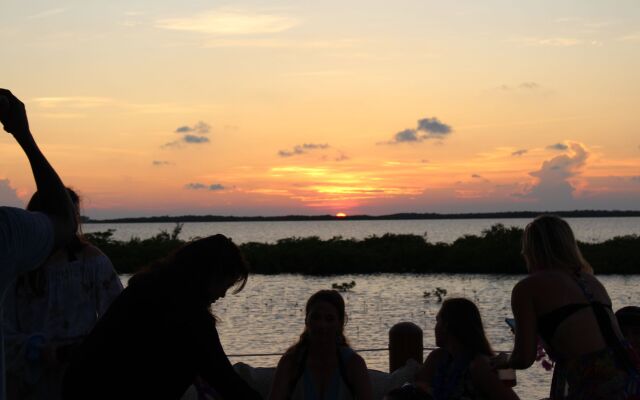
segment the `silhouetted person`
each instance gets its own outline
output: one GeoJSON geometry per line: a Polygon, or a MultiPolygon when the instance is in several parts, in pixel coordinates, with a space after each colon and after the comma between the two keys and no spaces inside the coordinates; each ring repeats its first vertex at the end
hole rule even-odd
{"type": "Polygon", "coordinates": [[[467,299],[461,298],[452,298],[444,301],[441,308],[436,317],[435,334],[436,344],[438,348],[430,353],[416,376],[417,385],[421,387],[436,400],[478,400],[482,399],[501,400],[517,400],[518,396],[500,380],[490,364],[490,359],[494,354],[485,334],[480,313],[474,303],[467,299]]]}
{"type": "Polygon", "coordinates": [[[63,385],[63,399],[179,399],[198,375],[225,399],[260,399],[259,394],[253,390],[235,373],[222,348],[216,328],[216,320],[210,309],[211,304],[224,296],[229,288],[236,287],[235,294],[243,288],[248,278],[248,268],[236,245],[223,235],[216,235],[194,241],[177,250],[174,254],[157,262],[130,279],[129,285],[113,303],[81,346],[67,370],[63,385]]]}
{"type": "Polygon", "coordinates": [[[296,344],[289,348],[278,364],[269,398],[271,400],[306,400],[315,399],[338,400],[348,399],[367,400],[372,399],[372,390],[365,361],[350,347],[344,335],[344,326],[346,322],[345,304],[341,295],[336,290],[321,290],[312,295],[307,302],[305,309],[305,329],[296,344]]]}
{"type": "Polygon", "coordinates": [[[513,287],[511,303],[516,324],[514,349],[509,359],[497,361],[496,366],[518,369],[525,369],[532,365],[536,357],[537,341],[539,335],[547,352],[556,363],[550,395],[551,399],[574,399],[605,400],[628,399],[634,374],[629,372],[633,367],[621,342],[623,338],[611,308],[611,301],[605,288],[592,273],[592,268],[582,256],[569,225],[559,217],[546,215],[538,217],[525,228],[522,241],[522,251],[530,274],[513,287]]]}
{"type": "Polygon", "coordinates": [[[615,313],[621,332],[637,354],[640,355],[640,307],[634,306],[628,306],[620,309],[615,313]]]}
{"type": "MultiPolygon", "coordinates": [[[[65,188],[57,174],[39,149],[31,133],[24,105],[8,90],[0,88],[0,121],[7,132],[11,133],[28,157],[38,190],[42,195],[44,207],[43,212],[32,212],[10,207],[0,207],[0,316],[2,312],[2,303],[7,287],[21,274],[37,267],[50,255],[53,250],[63,246],[71,239],[76,227],[75,214],[65,188]]],[[[4,339],[0,328],[0,400],[5,399],[4,339]]]]}
{"type": "Polygon", "coordinates": [[[405,384],[401,387],[395,388],[390,391],[384,396],[383,400],[433,400],[433,397],[428,394],[415,385],[409,384],[405,384]]]}
{"type": "MultiPolygon", "coordinates": [[[[74,350],[80,342],[91,330],[99,318],[104,314],[111,303],[122,292],[122,285],[108,257],[83,238],[80,221],[80,197],[71,189],[67,190],[74,205],[78,222],[78,229],[73,239],[64,247],[55,252],[38,268],[20,276],[7,290],[4,305],[4,321],[8,400],[60,400],[63,373],[74,350]]],[[[41,211],[43,207],[40,193],[36,191],[27,206],[28,211],[41,211]]]]}

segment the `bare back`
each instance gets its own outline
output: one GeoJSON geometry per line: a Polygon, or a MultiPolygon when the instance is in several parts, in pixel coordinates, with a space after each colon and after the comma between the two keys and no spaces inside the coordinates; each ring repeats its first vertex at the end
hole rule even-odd
{"type": "MultiPolygon", "coordinates": [[[[536,273],[522,281],[531,296],[536,320],[556,310],[569,305],[582,304],[586,305],[590,302],[577,280],[577,278],[563,271],[549,270],[536,273]]],[[[557,326],[549,344],[555,354],[565,358],[572,358],[597,351],[607,347],[592,307],[585,306],[566,316],[563,320],[558,322],[557,326]]],[[[609,307],[607,311],[616,335],[620,338],[622,337],[613,314],[610,310],[611,301],[605,288],[593,275],[582,273],[580,277],[583,288],[592,295],[594,301],[609,307]]]]}

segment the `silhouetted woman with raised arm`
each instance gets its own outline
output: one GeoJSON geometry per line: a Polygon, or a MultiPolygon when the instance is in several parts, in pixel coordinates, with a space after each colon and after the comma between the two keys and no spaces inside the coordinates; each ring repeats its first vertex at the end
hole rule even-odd
{"type": "Polygon", "coordinates": [[[604,287],[593,274],[592,268],[582,256],[568,222],[556,216],[544,215],[537,218],[526,227],[523,234],[522,251],[530,274],[513,288],[511,302],[516,324],[514,349],[509,359],[497,362],[495,366],[519,369],[527,369],[535,360],[538,335],[542,341],[547,352],[556,362],[550,396],[551,400],[564,399],[615,400],[630,399],[640,388],[636,369],[623,343],[623,339],[611,307],[611,301],[604,287]]]}
{"type": "Polygon", "coordinates": [[[350,347],[344,335],[344,326],[346,321],[345,304],[341,295],[336,290],[321,290],[312,295],[307,302],[305,309],[305,329],[298,342],[287,351],[278,364],[269,400],[313,400],[317,399],[328,400],[372,400],[372,390],[365,361],[350,347]]]}
{"type": "MultiPolygon", "coordinates": [[[[67,190],[76,210],[78,228],[74,237],[66,246],[55,252],[35,270],[20,276],[9,288],[5,297],[3,326],[5,331],[6,362],[8,374],[8,400],[55,400],[60,399],[63,373],[71,356],[81,341],[92,329],[100,317],[104,314],[111,303],[122,292],[122,285],[108,257],[83,238],[80,221],[80,197],[71,188],[67,190]]],[[[44,208],[41,193],[35,192],[27,206],[27,211],[42,212],[44,208]]]]}
{"type": "MultiPolygon", "coordinates": [[[[28,158],[38,190],[43,196],[45,207],[44,213],[30,212],[16,208],[0,206],[0,310],[2,309],[6,289],[19,275],[34,269],[42,263],[53,251],[65,246],[72,238],[76,228],[76,221],[73,207],[65,188],[57,174],[40,150],[31,133],[24,104],[9,91],[0,87],[0,122],[5,130],[12,134],[28,158]]],[[[5,397],[4,341],[2,329],[0,325],[0,400],[5,397]]],[[[3,316],[0,312],[0,322],[3,316]]]]}
{"type": "Polygon", "coordinates": [[[216,318],[211,314],[210,305],[225,295],[228,289],[235,287],[234,293],[239,292],[246,283],[248,275],[247,266],[235,244],[223,235],[216,235],[191,242],[149,268],[131,278],[129,285],[115,301],[80,348],[78,357],[72,361],[64,381],[63,399],[179,399],[198,375],[225,399],[260,399],[259,394],[253,390],[235,373],[222,348],[216,328],[216,318]]]}

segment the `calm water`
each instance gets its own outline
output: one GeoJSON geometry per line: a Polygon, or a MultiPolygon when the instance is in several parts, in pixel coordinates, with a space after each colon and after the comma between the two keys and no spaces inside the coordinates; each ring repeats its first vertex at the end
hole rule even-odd
{"type": "MultiPolygon", "coordinates": [[[[327,239],[337,236],[360,239],[373,235],[381,235],[388,233],[426,235],[430,242],[451,242],[466,234],[477,234],[497,223],[501,223],[507,226],[515,226],[523,228],[532,219],[470,219],[468,220],[400,220],[378,221],[301,221],[279,222],[219,222],[185,223],[181,235],[183,239],[206,236],[217,233],[222,233],[232,238],[236,243],[257,242],[274,242],[281,238],[316,236],[327,239]]],[[[623,217],[619,218],[581,218],[567,219],[574,230],[578,239],[582,241],[597,242],[621,235],[640,234],[640,217],[623,217]]],[[[133,223],[129,224],[87,224],[82,227],[87,232],[104,231],[115,228],[114,238],[127,241],[130,237],[148,238],[164,230],[171,232],[176,224],[170,223],[133,223]]]]}
{"type": "MultiPolygon", "coordinates": [[[[465,296],[475,301],[481,310],[488,335],[495,349],[508,351],[512,346],[512,336],[503,319],[510,315],[510,291],[520,277],[491,275],[440,275],[378,274],[373,275],[351,275],[336,277],[310,277],[298,275],[252,276],[245,290],[239,294],[222,299],[215,305],[215,311],[222,320],[219,326],[220,335],[227,354],[281,353],[294,343],[304,326],[304,304],[310,294],[320,289],[330,288],[332,283],[356,281],[356,288],[344,295],[348,307],[349,321],[345,331],[355,349],[386,348],[389,328],[400,321],[411,321],[423,328],[425,347],[435,345],[433,329],[439,305],[435,300],[425,300],[422,293],[440,287],[446,289],[449,296],[465,296]]],[[[336,236],[361,239],[373,235],[388,233],[406,233],[424,235],[432,242],[451,242],[466,234],[478,234],[497,222],[509,226],[524,227],[531,219],[515,219],[495,220],[474,219],[464,220],[339,221],[186,223],[180,236],[185,239],[217,233],[222,233],[234,239],[235,243],[256,242],[274,242],[281,238],[315,236],[326,239],[336,236]]],[[[621,235],[640,234],[640,217],[627,218],[587,218],[567,219],[579,240],[597,242],[621,235]]],[[[640,277],[603,276],[602,280],[609,291],[615,309],[625,305],[640,305],[640,277]]],[[[516,390],[522,399],[540,399],[547,396],[551,374],[535,363],[528,371],[518,371],[518,383],[516,390]]],[[[132,237],[147,238],[164,230],[171,231],[175,225],[171,223],[152,223],[148,224],[88,224],[84,226],[86,233],[116,228],[114,238],[124,240],[132,237]]],[[[388,352],[362,352],[369,368],[388,371],[388,352]]],[[[234,357],[233,362],[245,362],[255,366],[276,366],[278,356],[261,357],[234,357]]]]}
{"type": "MultiPolygon", "coordinates": [[[[214,305],[214,312],[222,319],[218,326],[223,345],[228,354],[281,353],[293,344],[304,327],[304,304],[309,295],[318,290],[330,288],[331,284],[356,280],[356,286],[352,291],[344,294],[349,320],[346,329],[347,336],[355,349],[387,348],[388,331],[396,322],[411,321],[423,328],[425,347],[435,345],[433,329],[436,315],[440,305],[434,300],[425,301],[422,293],[440,287],[448,290],[448,297],[464,296],[476,301],[481,311],[488,336],[495,350],[511,350],[513,337],[503,319],[511,315],[510,304],[510,293],[513,286],[522,277],[491,275],[422,275],[378,274],[373,275],[352,275],[336,277],[308,277],[299,275],[251,276],[248,285],[240,294],[222,299],[214,305]]],[[[640,277],[603,276],[601,279],[609,291],[615,310],[624,305],[640,305],[640,277]]],[[[547,395],[551,374],[535,363],[528,371],[518,371],[516,390],[522,399],[541,399],[547,395]]],[[[388,372],[388,352],[367,352],[362,354],[370,368],[388,372]]],[[[275,367],[279,357],[233,357],[232,362],[244,362],[254,366],[275,367]]]]}

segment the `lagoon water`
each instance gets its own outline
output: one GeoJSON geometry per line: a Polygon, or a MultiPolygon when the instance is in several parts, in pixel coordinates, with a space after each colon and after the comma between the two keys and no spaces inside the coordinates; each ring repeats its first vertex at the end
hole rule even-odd
{"type": "MultiPolygon", "coordinates": [[[[336,277],[312,277],[297,275],[251,275],[247,286],[241,293],[223,298],[214,305],[214,313],[220,317],[218,328],[225,351],[231,355],[274,353],[281,353],[293,344],[303,329],[305,300],[316,290],[331,288],[332,283],[356,281],[355,288],[344,294],[349,320],[346,327],[346,335],[355,349],[373,349],[386,348],[388,344],[388,330],[397,322],[412,321],[424,330],[424,347],[435,346],[434,332],[435,316],[440,306],[436,299],[424,299],[423,293],[439,287],[446,289],[449,297],[464,296],[475,301],[480,308],[488,337],[495,350],[508,351],[512,349],[513,337],[503,318],[511,316],[510,297],[511,288],[522,277],[493,275],[446,275],[376,274],[372,275],[348,275],[336,277]]],[[[602,276],[602,280],[612,298],[614,310],[626,305],[640,305],[640,276],[602,276]]],[[[518,383],[515,389],[522,399],[541,399],[547,396],[552,374],[536,363],[530,369],[516,372],[518,383]]],[[[362,352],[369,368],[388,371],[388,351],[362,352]]],[[[253,357],[231,357],[232,363],[243,362],[254,366],[275,367],[279,356],[253,357]]]]}
{"type": "MultiPolygon", "coordinates": [[[[221,318],[219,329],[222,342],[227,354],[280,353],[293,344],[304,327],[304,304],[309,295],[317,290],[331,288],[332,283],[356,281],[355,288],[344,294],[349,320],[346,329],[347,336],[355,349],[387,348],[388,343],[388,330],[397,322],[412,321],[424,330],[424,347],[435,346],[434,332],[435,316],[440,306],[436,299],[425,300],[423,293],[439,287],[448,290],[448,296],[465,296],[475,301],[480,308],[488,336],[495,349],[507,351],[512,349],[513,337],[503,318],[511,316],[510,301],[511,288],[522,277],[482,275],[417,275],[380,274],[376,275],[354,275],[335,277],[307,277],[298,275],[252,276],[247,287],[237,295],[229,295],[214,306],[214,310],[221,318]]],[[[614,309],[627,305],[640,305],[640,277],[603,276],[602,279],[612,298],[614,309]]],[[[525,399],[541,399],[547,395],[552,375],[536,363],[527,371],[518,371],[516,391],[525,399]]],[[[388,352],[362,352],[369,368],[388,371],[388,352]]],[[[234,357],[231,362],[244,362],[254,366],[276,366],[279,357],[234,357]]]]}
{"type": "MultiPolygon", "coordinates": [[[[304,326],[304,304],[309,295],[318,290],[331,288],[332,283],[356,281],[355,288],[344,294],[349,318],[346,333],[355,349],[373,349],[386,348],[388,344],[388,329],[397,322],[412,321],[423,329],[425,347],[431,347],[435,345],[433,329],[440,304],[434,299],[424,299],[423,293],[440,287],[447,290],[449,296],[465,296],[475,301],[481,310],[487,333],[495,350],[509,351],[512,347],[513,337],[504,321],[505,317],[511,316],[510,293],[513,286],[522,277],[494,275],[449,275],[374,274],[315,277],[298,275],[252,276],[246,288],[238,295],[230,295],[216,303],[213,311],[222,319],[218,326],[223,345],[228,354],[281,353],[294,343],[304,326]]],[[[337,236],[360,238],[387,233],[409,233],[423,235],[426,231],[429,242],[451,242],[465,234],[476,234],[496,223],[523,228],[530,219],[474,220],[342,221],[185,223],[181,237],[185,239],[224,232],[238,243],[253,241],[274,242],[279,239],[294,236],[302,237],[315,235],[325,239],[337,236]]],[[[621,235],[640,234],[640,218],[582,218],[568,219],[579,240],[597,242],[621,235]]],[[[615,309],[627,305],[640,305],[640,276],[604,276],[600,278],[609,291],[615,309]]],[[[518,371],[516,391],[524,399],[539,399],[547,397],[551,374],[536,363],[528,371],[518,371]]],[[[151,224],[88,224],[84,226],[86,233],[116,228],[114,238],[124,240],[134,237],[147,238],[163,230],[171,231],[176,224],[155,223],[151,224]]],[[[388,353],[383,351],[361,353],[369,368],[388,371],[388,353]]],[[[275,367],[279,356],[253,357],[238,356],[232,358],[232,362],[244,362],[254,366],[275,367]]]]}
{"type": "MultiPolygon", "coordinates": [[[[411,220],[339,221],[294,221],[272,222],[214,222],[184,223],[181,238],[186,239],[221,233],[230,237],[237,243],[256,242],[271,243],[283,238],[317,236],[324,240],[337,236],[360,239],[370,236],[388,233],[425,235],[430,242],[445,242],[449,243],[466,234],[477,234],[497,223],[524,228],[532,219],[467,219],[463,220],[411,220]]],[[[575,218],[567,219],[576,234],[578,240],[592,242],[602,241],[621,235],[640,234],[640,217],[615,217],[611,218],[575,218]]],[[[175,228],[175,223],[97,223],[84,225],[83,228],[86,233],[115,229],[114,238],[120,240],[127,240],[133,237],[148,238],[164,230],[170,232],[175,228]]]]}

